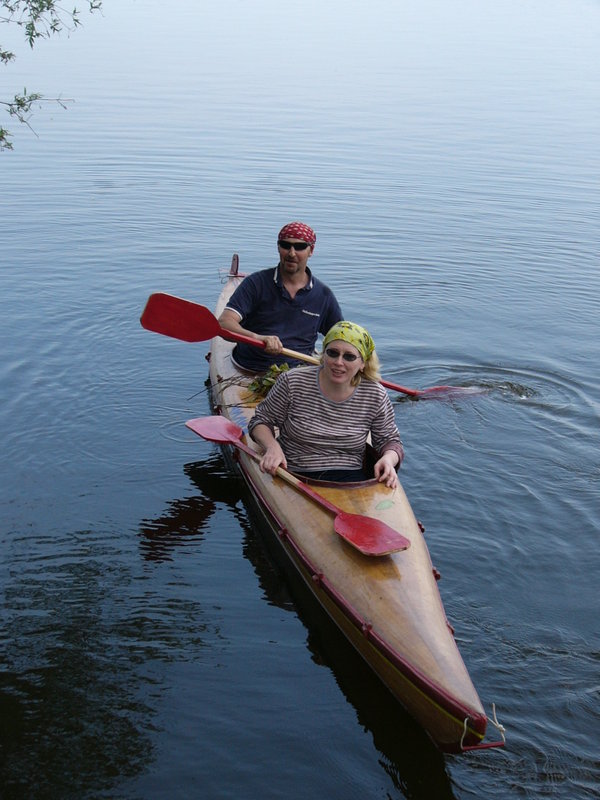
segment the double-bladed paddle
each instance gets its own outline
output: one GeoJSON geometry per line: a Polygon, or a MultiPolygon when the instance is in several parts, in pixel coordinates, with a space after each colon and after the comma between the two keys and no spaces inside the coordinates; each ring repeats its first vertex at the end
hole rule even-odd
{"type": "MultiPolygon", "coordinates": [[[[276,474],[312,500],[334,514],[334,530],[346,541],[365,555],[380,556],[407,549],[410,545],[410,540],[380,520],[373,518],[343,511],[286,470],[278,466],[276,474]]],[[[221,444],[230,444],[240,449],[255,460],[260,461],[261,457],[257,452],[241,441],[243,430],[232,421],[222,416],[209,416],[186,421],[186,426],[206,440],[221,444]]]]}
{"type": "MultiPolygon", "coordinates": [[[[209,309],[199,304],[165,293],[154,293],[149,298],[140,320],[143,328],[174,338],[190,342],[206,341],[218,336],[231,341],[242,342],[255,347],[265,348],[265,342],[224,329],[209,309]]],[[[417,390],[404,387],[381,378],[381,384],[387,388],[417,398],[445,397],[460,394],[471,394],[481,392],[478,387],[435,386],[422,390],[417,390]]],[[[315,357],[283,347],[281,353],[285,356],[313,364],[320,363],[315,357]]]]}

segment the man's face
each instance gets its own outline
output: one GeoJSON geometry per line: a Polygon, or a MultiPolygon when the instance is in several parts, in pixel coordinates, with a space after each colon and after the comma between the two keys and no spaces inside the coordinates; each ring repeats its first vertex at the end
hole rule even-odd
{"type": "Polygon", "coordinates": [[[301,271],[304,272],[306,268],[308,260],[312,254],[313,250],[313,246],[300,239],[290,238],[286,238],[278,242],[278,249],[280,260],[280,265],[283,271],[287,274],[294,274],[301,271]],[[298,245],[298,250],[295,245],[298,245]]]}

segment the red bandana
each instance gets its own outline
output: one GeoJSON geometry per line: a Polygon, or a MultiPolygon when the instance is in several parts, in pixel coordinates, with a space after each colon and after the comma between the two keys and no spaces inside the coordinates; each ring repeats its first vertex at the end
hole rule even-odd
{"type": "Polygon", "coordinates": [[[291,222],[283,227],[278,234],[278,240],[289,238],[301,239],[314,247],[316,240],[316,235],[312,228],[301,222],[291,222]]]}

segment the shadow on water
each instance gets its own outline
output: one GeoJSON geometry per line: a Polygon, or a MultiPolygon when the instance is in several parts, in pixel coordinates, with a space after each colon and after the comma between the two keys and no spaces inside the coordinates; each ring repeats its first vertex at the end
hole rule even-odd
{"type": "MultiPolygon", "coordinates": [[[[222,455],[218,454],[206,461],[185,465],[185,472],[204,496],[214,503],[225,502],[235,511],[244,532],[243,553],[252,565],[267,602],[280,608],[296,612],[307,629],[307,646],[314,662],[330,670],[348,702],[354,707],[359,725],[371,734],[374,746],[381,756],[379,763],[403,797],[426,800],[451,800],[455,797],[446,771],[444,757],[423,731],[401,707],[348,642],[303,584],[289,564],[281,563],[272,548],[269,533],[255,508],[253,499],[243,480],[233,474],[222,455]],[[245,516],[239,514],[239,500],[246,506],[251,524],[245,516]]],[[[207,513],[210,501],[193,503],[187,509],[199,508],[200,516],[207,513]]],[[[167,532],[166,540],[172,544],[177,541],[175,530],[167,532]]],[[[180,515],[179,503],[169,518],[174,523],[180,515]]],[[[197,523],[201,527],[206,517],[201,517],[197,523]]]]}

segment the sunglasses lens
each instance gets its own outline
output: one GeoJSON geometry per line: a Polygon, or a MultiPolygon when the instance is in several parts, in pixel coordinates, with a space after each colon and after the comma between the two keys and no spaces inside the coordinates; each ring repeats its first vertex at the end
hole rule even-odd
{"type": "MultiPolygon", "coordinates": [[[[325,354],[332,359],[337,359],[340,355],[340,351],[332,348],[325,349],[325,354]]],[[[359,357],[354,354],[350,353],[341,354],[344,361],[351,362],[355,361],[359,357]]]]}
{"type": "Polygon", "coordinates": [[[299,243],[290,242],[283,240],[279,240],[278,244],[281,248],[289,251],[293,247],[297,251],[303,251],[310,246],[307,242],[297,242],[299,243]]]}

